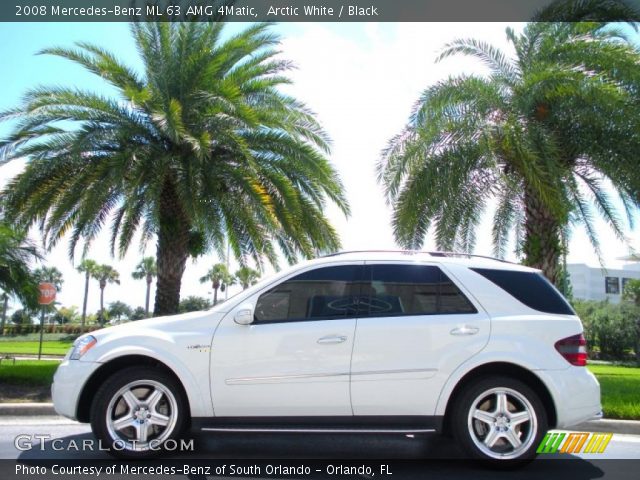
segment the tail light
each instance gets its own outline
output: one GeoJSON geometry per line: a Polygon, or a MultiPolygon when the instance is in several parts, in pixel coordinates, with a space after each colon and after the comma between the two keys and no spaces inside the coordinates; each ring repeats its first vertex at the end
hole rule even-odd
{"type": "Polygon", "coordinates": [[[587,362],[587,343],[583,334],[579,334],[562,339],[555,343],[555,348],[569,363],[575,366],[586,366],[587,362]]]}

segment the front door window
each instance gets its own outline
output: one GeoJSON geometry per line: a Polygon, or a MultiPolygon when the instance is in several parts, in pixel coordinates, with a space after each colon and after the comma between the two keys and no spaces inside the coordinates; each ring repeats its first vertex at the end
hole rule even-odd
{"type": "Polygon", "coordinates": [[[259,297],[255,310],[255,318],[256,324],[270,322],[337,319],[355,317],[357,309],[360,286],[359,278],[361,269],[360,265],[346,265],[320,268],[303,273],[285,281],[266,292],[259,297]]]}

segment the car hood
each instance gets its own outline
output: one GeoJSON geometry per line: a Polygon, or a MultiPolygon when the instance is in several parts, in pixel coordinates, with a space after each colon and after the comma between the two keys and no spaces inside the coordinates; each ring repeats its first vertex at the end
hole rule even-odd
{"type": "Polygon", "coordinates": [[[219,319],[225,313],[212,310],[192,312],[168,316],[157,317],[141,320],[129,322],[96,330],[89,333],[98,339],[106,337],[119,336],[117,337],[142,333],[146,330],[150,330],[168,332],[189,330],[203,324],[205,321],[210,324],[211,320],[215,318],[219,319]]]}

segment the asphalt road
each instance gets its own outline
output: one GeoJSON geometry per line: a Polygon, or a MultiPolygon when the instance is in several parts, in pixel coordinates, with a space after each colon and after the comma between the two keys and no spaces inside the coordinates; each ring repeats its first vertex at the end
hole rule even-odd
{"type": "MultiPolygon", "coordinates": [[[[603,455],[544,455],[528,466],[515,472],[496,472],[465,461],[453,442],[438,435],[419,435],[413,436],[395,435],[316,434],[302,436],[298,434],[259,434],[230,433],[213,435],[194,434],[194,452],[163,456],[161,460],[179,465],[190,463],[195,459],[207,460],[208,464],[228,468],[232,464],[245,464],[248,470],[238,470],[231,476],[228,469],[218,476],[212,471],[195,474],[168,476],[164,478],[248,478],[279,477],[265,472],[265,459],[274,466],[292,461],[296,464],[310,464],[313,475],[298,474],[284,478],[355,478],[388,477],[382,465],[389,465],[393,480],[408,478],[432,478],[488,480],[541,478],[548,479],[640,479],[640,436],[615,434],[603,455]],[[374,473],[369,472],[344,475],[326,469],[330,465],[337,466],[371,464],[374,473]],[[248,466],[258,464],[258,470],[251,470],[248,466]],[[314,473],[316,467],[321,473],[314,473]]],[[[82,451],[80,447],[85,440],[95,440],[88,426],[57,417],[0,417],[0,457],[3,467],[13,474],[8,477],[0,472],[0,478],[42,479],[47,478],[131,478],[131,475],[99,476],[41,475],[15,471],[15,460],[26,465],[37,465],[40,460],[49,460],[49,475],[52,463],[60,462],[72,465],[85,460],[102,460],[104,464],[113,464],[114,460],[104,450],[82,451]],[[22,450],[16,447],[17,436],[22,450]],[[63,448],[76,444],[78,448],[63,448]]]]}

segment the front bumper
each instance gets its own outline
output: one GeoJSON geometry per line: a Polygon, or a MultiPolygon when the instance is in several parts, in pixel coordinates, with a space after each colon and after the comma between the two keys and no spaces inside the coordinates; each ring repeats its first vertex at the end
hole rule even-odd
{"type": "Polygon", "coordinates": [[[51,388],[51,393],[55,411],[60,415],[64,416],[73,420],[77,420],[78,404],[81,394],[86,383],[91,376],[102,364],[99,363],[65,359],[56,370],[51,388]]]}
{"type": "Polygon", "coordinates": [[[600,392],[600,386],[595,376],[585,367],[572,367],[565,370],[541,371],[536,372],[542,379],[549,389],[555,404],[557,416],[556,428],[567,428],[580,423],[597,418],[602,415],[602,410],[600,392]]]}

